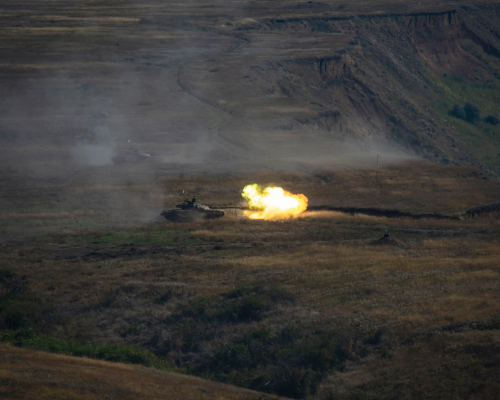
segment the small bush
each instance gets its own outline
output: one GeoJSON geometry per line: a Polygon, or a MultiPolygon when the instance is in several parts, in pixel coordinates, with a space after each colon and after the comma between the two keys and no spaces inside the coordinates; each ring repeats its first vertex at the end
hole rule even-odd
{"type": "MultiPolygon", "coordinates": [[[[481,119],[480,116],[481,112],[479,107],[471,102],[466,102],[463,108],[459,104],[455,104],[452,110],[447,114],[456,118],[463,119],[472,124],[481,119]]],[[[495,116],[489,116],[486,118],[491,117],[496,118],[495,116]]],[[[499,122],[500,122],[498,119],[495,119],[499,122]]],[[[491,120],[494,121],[494,119],[491,120]]]]}
{"type": "Polygon", "coordinates": [[[199,322],[223,322],[244,323],[261,320],[264,313],[272,309],[275,304],[284,302],[293,303],[295,300],[295,295],[283,289],[262,287],[252,287],[250,288],[238,288],[220,297],[216,296],[214,297],[198,296],[180,306],[179,311],[174,317],[179,319],[190,318],[195,319],[199,322]]]}
{"type": "Polygon", "coordinates": [[[219,371],[229,373],[233,370],[240,370],[244,371],[250,367],[251,359],[251,354],[247,346],[243,344],[236,344],[231,346],[222,348],[217,351],[214,358],[214,367],[218,369],[219,371]]]}
{"type": "Polygon", "coordinates": [[[9,329],[17,329],[27,327],[30,321],[30,316],[25,312],[21,310],[16,310],[6,315],[4,320],[5,326],[9,329]]]}
{"type": "Polygon", "coordinates": [[[380,329],[371,336],[367,337],[364,341],[365,344],[376,345],[377,345],[381,342],[382,334],[383,336],[383,331],[380,329]]]}
{"type": "Polygon", "coordinates": [[[232,302],[218,311],[216,316],[219,321],[248,322],[251,321],[260,320],[263,312],[270,309],[269,299],[265,296],[259,295],[250,295],[232,302]]]}
{"type": "Polygon", "coordinates": [[[185,305],[183,307],[182,314],[186,317],[198,317],[202,316],[205,312],[206,308],[209,303],[209,299],[204,296],[198,296],[191,300],[185,305]]]}
{"type": "Polygon", "coordinates": [[[0,329],[15,329],[39,326],[43,325],[45,320],[44,316],[48,311],[50,307],[48,303],[41,298],[29,293],[25,276],[19,276],[11,271],[6,269],[0,269],[0,329]]]}
{"type": "Polygon", "coordinates": [[[219,306],[215,314],[216,318],[220,321],[247,322],[260,320],[264,312],[270,310],[275,303],[286,302],[294,303],[295,299],[295,295],[283,289],[274,287],[269,288],[263,287],[255,287],[251,288],[239,288],[230,292],[224,296],[226,301],[219,306]]]}
{"type": "Polygon", "coordinates": [[[243,296],[244,296],[247,291],[243,288],[240,287],[227,293],[225,296],[226,299],[232,299],[239,298],[243,296]]]}
{"type": "Polygon", "coordinates": [[[285,302],[294,303],[296,299],[296,295],[284,289],[275,287],[271,287],[266,293],[266,297],[267,296],[274,302],[285,302]]]}
{"type": "Polygon", "coordinates": [[[25,276],[20,277],[8,269],[0,269],[0,300],[9,298],[20,294],[26,292],[26,283],[25,276]]]}
{"type": "Polygon", "coordinates": [[[172,290],[168,290],[167,292],[162,295],[156,300],[156,304],[162,305],[166,303],[171,299],[172,295],[172,290]]]}
{"type": "Polygon", "coordinates": [[[467,102],[464,106],[464,110],[466,117],[467,122],[471,123],[475,123],[476,121],[480,120],[480,114],[481,112],[479,107],[473,103],[467,102]]]}
{"type": "Polygon", "coordinates": [[[455,104],[453,108],[448,114],[451,116],[456,117],[454,118],[465,119],[466,117],[466,115],[463,107],[458,104],[455,104]]]}
{"type": "Polygon", "coordinates": [[[484,122],[495,126],[499,124],[500,123],[500,119],[494,115],[489,115],[484,118],[484,122]]]}
{"type": "Polygon", "coordinates": [[[320,375],[308,369],[303,369],[286,367],[284,368],[277,368],[273,369],[272,379],[273,391],[283,396],[297,399],[305,397],[316,392],[316,389],[320,379],[320,375]]]}

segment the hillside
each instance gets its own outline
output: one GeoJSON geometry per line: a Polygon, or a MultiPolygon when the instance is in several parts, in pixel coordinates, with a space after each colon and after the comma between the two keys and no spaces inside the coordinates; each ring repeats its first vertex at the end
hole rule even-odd
{"type": "Polygon", "coordinates": [[[0,141],[26,165],[41,157],[52,162],[73,160],[92,164],[107,163],[131,146],[154,153],[162,163],[210,164],[217,168],[233,169],[251,165],[295,165],[299,162],[337,163],[346,155],[372,156],[378,153],[393,157],[419,156],[443,164],[475,165],[493,175],[499,174],[499,126],[479,120],[472,123],[447,115],[455,104],[475,103],[481,110],[481,118],[500,115],[498,97],[500,44],[498,19],[499,7],[496,2],[380,2],[324,2],[270,1],[192,3],[169,5],[163,2],[98,2],[81,5],[59,1],[40,7],[36,2],[3,2],[0,34],[2,38],[0,76],[2,80],[0,141]],[[70,149],[76,138],[87,137],[107,149],[94,156],[70,149]]]}
{"type": "Polygon", "coordinates": [[[0,345],[0,396],[4,399],[37,399],[41,398],[60,399],[112,399],[116,398],[125,399],[234,399],[243,400],[272,398],[262,394],[189,376],[142,367],[52,354],[43,352],[0,345]]]}

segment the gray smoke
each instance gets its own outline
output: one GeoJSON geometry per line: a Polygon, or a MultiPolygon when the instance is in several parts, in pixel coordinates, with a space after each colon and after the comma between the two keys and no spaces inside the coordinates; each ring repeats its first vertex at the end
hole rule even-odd
{"type": "Polygon", "coordinates": [[[82,166],[98,166],[113,165],[113,159],[117,154],[114,140],[110,129],[105,126],[94,126],[88,129],[87,135],[75,139],[73,147],[71,149],[72,160],[78,165],[82,166]]]}

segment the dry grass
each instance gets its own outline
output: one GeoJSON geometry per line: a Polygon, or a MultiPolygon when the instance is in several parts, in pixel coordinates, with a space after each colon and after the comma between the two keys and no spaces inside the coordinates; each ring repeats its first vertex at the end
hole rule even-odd
{"type": "Polygon", "coordinates": [[[457,213],[475,205],[498,200],[500,189],[498,182],[490,180],[476,170],[465,167],[438,167],[418,162],[414,162],[401,166],[384,166],[375,171],[375,169],[327,169],[304,174],[281,173],[260,171],[245,174],[237,173],[212,179],[206,176],[198,175],[168,176],[160,179],[160,183],[172,198],[167,205],[172,206],[184,196],[195,194],[204,202],[216,206],[236,206],[244,203],[240,195],[244,186],[250,183],[258,183],[262,186],[281,186],[293,193],[302,193],[309,197],[309,206],[326,205],[341,207],[374,207],[419,213],[431,212],[440,213],[457,213]],[[453,198],[448,195],[454,193],[453,198]]]}
{"type": "Polygon", "coordinates": [[[214,241],[231,241],[237,239],[231,232],[218,232],[206,230],[198,230],[190,233],[191,237],[198,239],[214,241]]]}
{"type": "MultiPolygon", "coordinates": [[[[60,220],[87,222],[94,228],[83,232],[69,224],[58,233],[9,243],[1,249],[0,267],[26,277],[26,291],[52,304],[54,316],[44,330],[59,337],[76,340],[137,346],[160,354],[183,366],[199,366],[224,346],[233,346],[247,333],[264,326],[275,335],[291,323],[305,339],[315,330],[355,329],[349,361],[360,375],[346,375],[342,386],[332,377],[323,381],[318,399],[336,387],[356,388],[360,380],[392,387],[383,377],[369,373],[380,362],[391,373],[396,367],[410,372],[411,362],[399,357],[404,342],[421,332],[431,332],[455,324],[467,324],[487,318],[500,309],[498,293],[500,249],[500,221],[489,217],[459,220],[392,218],[342,214],[337,212],[306,212],[300,218],[281,221],[254,221],[228,210],[227,217],[216,220],[177,224],[166,222],[142,224],[128,230],[107,228],[102,232],[91,219],[107,217],[87,213],[74,218],[44,218],[48,230],[54,230],[60,220]],[[229,295],[238,290],[256,290],[258,294],[277,289],[287,299],[268,303],[254,320],[225,322],[205,315],[225,315],[238,302],[229,295]],[[377,244],[386,226],[394,239],[386,244],[377,244]],[[386,332],[378,345],[370,337],[378,328],[386,332]],[[210,309],[196,318],[198,300],[210,309]],[[394,357],[397,363],[386,362],[384,357],[394,357]]],[[[168,206],[194,193],[203,202],[239,202],[239,188],[251,178],[246,174],[221,177],[196,175],[161,177],[157,193],[167,194],[168,206]]],[[[98,184],[74,187],[68,193],[77,193],[74,204],[83,195],[96,202],[109,193],[127,194],[131,205],[137,198],[153,204],[158,198],[140,194],[145,189],[154,190],[154,183],[133,180],[116,190],[114,185],[98,184]]],[[[255,174],[255,181],[281,185],[292,191],[313,193],[322,203],[328,201],[331,188],[312,177],[293,174],[273,174],[265,171],[255,174]]],[[[457,178],[478,198],[485,199],[494,194],[496,183],[474,178],[457,178]]],[[[370,171],[335,171],[335,186],[356,188],[370,171]]],[[[460,201],[456,188],[448,186],[439,196],[432,192],[434,204],[460,201]]],[[[384,173],[410,181],[393,185],[412,185],[412,170],[391,168],[384,173]]],[[[437,180],[464,171],[428,167],[428,174],[437,180]]],[[[18,217],[17,233],[32,219],[18,217]]],[[[370,195],[363,195],[360,205],[369,206],[370,195]]],[[[487,357],[474,360],[486,369],[487,357]]],[[[413,346],[424,348],[430,344],[418,340],[413,346]]]]}
{"type": "Polygon", "coordinates": [[[39,219],[48,219],[71,218],[93,217],[98,214],[93,210],[77,210],[70,212],[65,212],[49,213],[45,212],[37,213],[4,213],[0,215],[0,219],[7,220],[16,220],[39,219]]]}
{"type": "Polygon", "coordinates": [[[67,399],[98,399],[118,397],[124,399],[241,399],[271,398],[260,393],[216,383],[194,377],[129,365],[71,357],[12,347],[7,345],[0,345],[0,394],[2,398],[31,399],[36,398],[67,399]]]}

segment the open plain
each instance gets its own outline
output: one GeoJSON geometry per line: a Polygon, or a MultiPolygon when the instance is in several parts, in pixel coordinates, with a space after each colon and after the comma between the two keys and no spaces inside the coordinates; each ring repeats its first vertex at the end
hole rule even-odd
{"type": "Polygon", "coordinates": [[[249,1],[166,2],[162,1],[4,1],[0,7],[0,340],[0,398],[246,398],[367,399],[497,399],[500,388],[500,126],[493,117],[500,116],[500,5],[494,1],[351,1],[347,2],[249,1]],[[251,220],[241,190],[251,183],[278,187],[308,196],[308,210],[295,219],[251,220]],[[194,195],[202,203],[225,211],[224,218],[183,223],[166,222],[159,213],[194,195]],[[481,118],[468,119],[450,111],[471,101],[481,111],[481,118]]]}

